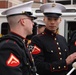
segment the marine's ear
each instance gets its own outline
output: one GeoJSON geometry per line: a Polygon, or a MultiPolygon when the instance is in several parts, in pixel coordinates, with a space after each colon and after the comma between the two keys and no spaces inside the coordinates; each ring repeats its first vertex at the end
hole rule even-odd
{"type": "Polygon", "coordinates": [[[18,21],[22,24],[20,25],[24,25],[24,19],[20,19],[20,21],[18,21]]]}

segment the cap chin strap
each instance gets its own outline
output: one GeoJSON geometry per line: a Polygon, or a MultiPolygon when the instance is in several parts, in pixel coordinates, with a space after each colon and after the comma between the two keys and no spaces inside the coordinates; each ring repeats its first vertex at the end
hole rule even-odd
{"type": "Polygon", "coordinates": [[[9,15],[7,15],[7,17],[19,15],[24,15],[29,16],[33,14],[30,12],[26,12],[24,13],[20,13],[9,15]]]}

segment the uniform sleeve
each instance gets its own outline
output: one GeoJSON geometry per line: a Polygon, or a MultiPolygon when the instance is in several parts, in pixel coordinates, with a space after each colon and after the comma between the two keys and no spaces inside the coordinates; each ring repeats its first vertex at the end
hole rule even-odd
{"type": "Polygon", "coordinates": [[[47,72],[52,72],[57,71],[66,70],[67,68],[66,62],[65,59],[61,61],[62,60],[54,62],[50,63],[51,62],[45,62],[46,59],[44,57],[43,47],[44,47],[42,43],[39,39],[38,37],[33,37],[31,43],[34,47],[34,50],[33,48],[32,52],[35,62],[35,64],[39,73],[42,72],[49,71],[47,72]]]}
{"type": "Polygon", "coordinates": [[[20,68],[22,64],[21,63],[22,55],[23,53],[20,48],[17,44],[16,42],[9,40],[7,40],[1,43],[0,44],[0,74],[3,75],[23,75],[21,73],[21,69],[20,68]]]}

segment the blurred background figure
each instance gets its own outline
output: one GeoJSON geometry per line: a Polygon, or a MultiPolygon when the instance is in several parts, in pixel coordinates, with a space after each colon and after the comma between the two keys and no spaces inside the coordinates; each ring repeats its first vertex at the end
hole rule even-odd
{"type": "Polygon", "coordinates": [[[37,26],[37,34],[39,34],[43,32],[45,28],[45,24],[43,20],[36,20],[37,26]]]}
{"type": "Polygon", "coordinates": [[[76,52],[76,30],[75,30],[71,33],[70,38],[68,44],[70,52],[70,54],[76,52]]]}

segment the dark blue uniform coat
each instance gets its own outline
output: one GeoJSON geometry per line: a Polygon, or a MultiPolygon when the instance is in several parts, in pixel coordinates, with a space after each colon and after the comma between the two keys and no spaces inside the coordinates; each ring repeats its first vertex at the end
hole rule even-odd
{"type": "Polygon", "coordinates": [[[25,40],[25,39],[18,35],[13,33],[11,33],[5,36],[0,39],[0,75],[35,75],[34,67],[33,63],[32,58],[29,52],[25,46],[24,42],[25,43],[23,40],[25,40]]]}
{"type": "Polygon", "coordinates": [[[33,57],[34,55],[35,64],[37,68],[37,73],[40,75],[66,75],[66,74],[68,71],[68,67],[65,60],[68,55],[68,47],[66,41],[64,37],[58,34],[53,33],[50,31],[46,29],[44,29],[46,30],[42,33],[33,37],[31,41],[32,46],[34,46],[34,49],[32,51],[33,57]]]}

